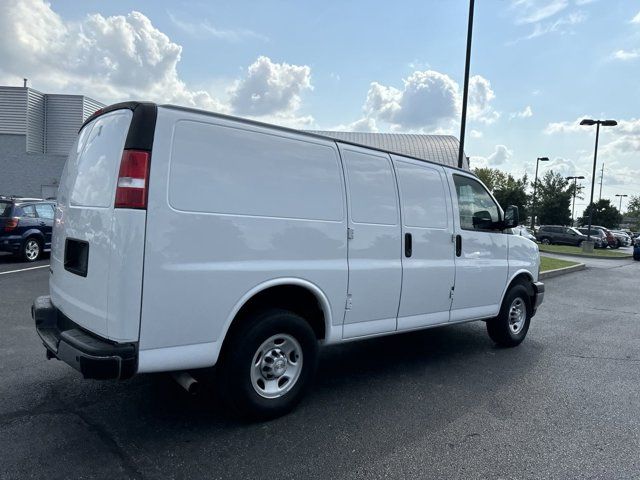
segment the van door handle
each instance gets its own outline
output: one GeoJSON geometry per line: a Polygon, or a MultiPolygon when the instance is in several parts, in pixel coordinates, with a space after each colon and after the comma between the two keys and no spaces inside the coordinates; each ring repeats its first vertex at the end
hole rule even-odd
{"type": "Polygon", "coordinates": [[[462,240],[461,235],[456,235],[455,240],[456,257],[460,257],[462,252],[462,240]]]}
{"type": "Polygon", "coordinates": [[[411,233],[405,233],[405,256],[407,257],[411,257],[412,255],[412,237],[411,233]]]}

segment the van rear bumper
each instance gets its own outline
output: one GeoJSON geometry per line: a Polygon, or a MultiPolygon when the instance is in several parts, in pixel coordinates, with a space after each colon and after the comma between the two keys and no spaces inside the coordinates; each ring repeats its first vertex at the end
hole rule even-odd
{"type": "Polygon", "coordinates": [[[59,311],[52,303],[49,296],[41,296],[36,299],[32,306],[32,317],[35,322],[36,330],[42,341],[47,351],[47,358],[55,358],[63,361],[77,370],[86,378],[93,379],[126,379],[131,377],[136,373],[138,358],[137,345],[133,343],[116,343],[105,340],[82,329],[59,311]]]}

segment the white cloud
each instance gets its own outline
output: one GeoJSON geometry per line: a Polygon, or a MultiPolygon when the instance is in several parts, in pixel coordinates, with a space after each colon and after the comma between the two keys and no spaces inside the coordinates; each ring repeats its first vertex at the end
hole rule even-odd
{"type": "Polygon", "coordinates": [[[488,157],[478,156],[471,156],[469,162],[471,168],[483,168],[485,167],[498,168],[505,171],[511,171],[513,166],[509,164],[509,160],[513,157],[513,152],[504,145],[496,145],[493,152],[488,157]]]}
{"type": "Polygon", "coordinates": [[[640,24],[640,10],[633,18],[631,21],[631,23],[638,24],[640,24]]]}
{"type": "Polygon", "coordinates": [[[415,72],[403,81],[404,85],[402,91],[394,87],[388,87],[373,81],[367,94],[364,110],[367,115],[389,123],[396,127],[408,129],[435,128],[449,121],[456,116],[459,109],[458,84],[448,76],[436,71],[428,70],[415,72]]]}
{"type": "Polygon", "coordinates": [[[262,56],[249,66],[246,77],[238,81],[230,90],[230,103],[235,113],[253,115],[263,115],[275,112],[294,112],[299,108],[301,100],[300,96],[303,91],[312,89],[311,80],[311,70],[309,66],[301,66],[284,63],[274,63],[268,57],[262,56]]]}
{"type": "Polygon", "coordinates": [[[363,117],[353,122],[348,124],[342,124],[328,128],[327,130],[334,131],[359,132],[378,132],[378,128],[375,119],[368,117],[363,117]]]}
{"type": "Polygon", "coordinates": [[[583,169],[579,168],[573,160],[565,158],[560,157],[556,157],[549,162],[545,163],[545,171],[552,170],[557,173],[560,173],[563,177],[572,176],[584,176],[590,178],[591,173],[587,169],[583,169]]]}
{"type": "Polygon", "coordinates": [[[468,114],[470,120],[476,120],[486,124],[490,124],[496,121],[501,115],[497,112],[492,108],[491,103],[495,96],[495,94],[491,87],[490,81],[479,75],[475,75],[470,78],[469,85],[469,95],[468,114]]]}
{"type": "Polygon", "coordinates": [[[613,53],[612,56],[613,59],[624,61],[628,61],[636,59],[640,57],[640,50],[633,50],[629,51],[621,49],[613,53]]]}
{"type": "Polygon", "coordinates": [[[483,137],[483,132],[473,129],[470,132],[470,137],[474,139],[478,139],[483,137]]]}
{"type": "Polygon", "coordinates": [[[570,6],[568,0],[515,0],[512,4],[512,8],[518,10],[519,14],[515,22],[521,24],[535,23],[546,19],[555,15],[570,6]]]}
{"type": "Polygon", "coordinates": [[[254,39],[265,41],[270,40],[265,36],[248,29],[241,28],[233,29],[224,29],[216,27],[206,20],[192,21],[186,20],[169,11],[168,10],[167,14],[172,23],[178,28],[191,35],[199,37],[211,37],[230,42],[237,42],[254,39]]]}
{"type": "Polygon", "coordinates": [[[296,114],[300,105],[300,92],[311,89],[309,67],[272,62],[268,57],[259,57],[248,69],[246,76],[235,81],[225,81],[231,99],[219,99],[206,90],[190,88],[179,76],[177,68],[181,58],[182,48],[161,31],[142,13],[134,11],[126,15],[105,16],[98,14],[91,14],[78,21],[66,21],[42,0],[8,0],[0,3],[0,79],[19,85],[23,76],[29,78],[32,86],[43,91],[77,93],[85,94],[107,103],[133,99],[139,99],[190,106],[226,113],[248,114],[263,120],[291,126],[310,127],[314,118],[296,114]]]}
{"type": "MultiPolygon", "coordinates": [[[[403,80],[403,89],[384,85],[377,82],[371,82],[363,108],[366,117],[390,124],[391,130],[406,130],[450,133],[458,123],[461,109],[461,95],[459,85],[448,75],[432,70],[413,72],[409,77],[403,80]]],[[[485,123],[492,123],[501,115],[490,106],[495,96],[488,80],[476,74],[470,79],[468,116],[469,120],[485,123]]]]}
{"type": "Polygon", "coordinates": [[[531,106],[527,105],[522,111],[518,112],[511,113],[509,116],[510,119],[520,118],[521,119],[525,118],[529,118],[533,116],[533,112],[531,106]]]}
{"type": "Polygon", "coordinates": [[[491,166],[499,166],[505,164],[513,155],[512,151],[508,149],[505,145],[496,145],[494,152],[487,157],[487,163],[491,166]]]}
{"type": "MultiPolygon", "coordinates": [[[[640,118],[626,120],[618,120],[617,127],[602,127],[600,134],[600,142],[598,150],[598,168],[604,161],[609,177],[609,181],[604,183],[623,185],[639,185],[640,171],[637,166],[637,160],[640,156],[640,118]]],[[[544,133],[551,135],[576,134],[582,133],[585,140],[589,137],[595,137],[594,127],[579,126],[581,118],[591,118],[585,114],[574,121],[549,123],[544,133]]],[[[587,144],[589,148],[579,158],[580,163],[586,170],[578,170],[578,174],[590,177],[589,170],[593,160],[592,140],[587,144]]]]}

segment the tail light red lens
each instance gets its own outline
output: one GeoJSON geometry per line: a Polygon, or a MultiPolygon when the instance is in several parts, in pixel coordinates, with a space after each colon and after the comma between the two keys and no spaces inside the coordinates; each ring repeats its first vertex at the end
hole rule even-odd
{"type": "Polygon", "coordinates": [[[134,150],[125,150],[122,157],[120,167],[116,192],[115,203],[115,208],[147,209],[148,180],[150,161],[150,153],[146,151],[134,150]]]}
{"type": "Polygon", "coordinates": [[[6,223],[5,224],[4,231],[6,232],[10,232],[14,230],[18,226],[19,222],[19,218],[15,217],[8,219],[6,223]]]}

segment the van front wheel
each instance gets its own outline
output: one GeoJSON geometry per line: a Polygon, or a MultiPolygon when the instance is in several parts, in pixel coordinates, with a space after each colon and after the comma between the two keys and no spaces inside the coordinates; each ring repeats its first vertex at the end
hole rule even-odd
{"type": "Polygon", "coordinates": [[[289,412],[298,404],[312,381],[316,366],[318,353],[318,345],[314,332],[306,320],[290,311],[273,309],[255,315],[234,332],[221,360],[221,374],[226,392],[225,398],[229,406],[243,417],[262,419],[274,418],[289,412]]]}
{"type": "Polygon", "coordinates": [[[523,341],[527,334],[529,328],[531,317],[531,311],[530,298],[527,290],[524,285],[519,284],[512,287],[506,294],[498,316],[488,321],[487,322],[487,331],[491,339],[497,344],[503,347],[513,347],[518,345],[523,341]]]}

